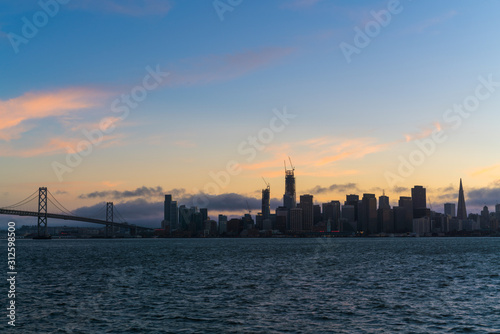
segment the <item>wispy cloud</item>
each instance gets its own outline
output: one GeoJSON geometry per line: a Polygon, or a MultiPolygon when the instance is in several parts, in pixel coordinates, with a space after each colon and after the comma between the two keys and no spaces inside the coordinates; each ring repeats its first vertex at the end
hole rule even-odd
{"type": "Polygon", "coordinates": [[[327,187],[317,186],[307,191],[307,193],[309,193],[315,195],[333,192],[337,192],[346,193],[352,191],[359,191],[359,190],[356,183],[347,183],[345,184],[333,184],[327,187]]]}
{"type": "Polygon", "coordinates": [[[311,7],[323,0],[294,0],[292,1],[286,1],[281,7],[283,8],[297,10],[311,7]]]}
{"type": "Polygon", "coordinates": [[[70,3],[70,8],[74,9],[90,11],[97,11],[122,15],[132,16],[136,16],[136,17],[153,15],[162,16],[166,15],[172,8],[170,1],[164,0],[80,0],[70,3]]]}
{"type": "Polygon", "coordinates": [[[167,85],[173,86],[203,84],[214,82],[230,80],[238,77],[268,65],[281,59],[293,52],[294,48],[278,47],[268,47],[255,50],[248,50],[230,54],[220,55],[212,55],[191,59],[187,59],[179,64],[173,66],[171,70],[171,76],[165,81],[167,85]]]}
{"type": "Polygon", "coordinates": [[[353,161],[361,159],[368,155],[384,151],[389,149],[396,143],[380,143],[374,138],[365,137],[355,138],[344,138],[325,136],[310,139],[310,140],[295,142],[289,142],[284,144],[270,145],[265,149],[263,155],[269,156],[264,160],[249,164],[242,164],[241,167],[245,170],[257,172],[266,177],[274,177],[282,174],[282,169],[276,169],[283,165],[283,160],[287,158],[287,154],[293,156],[294,161],[300,161],[301,175],[308,175],[318,177],[328,177],[351,176],[359,173],[359,170],[351,167],[338,167],[339,163],[345,161],[353,161]]]}
{"type": "Polygon", "coordinates": [[[0,140],[8,141],[19,138],[21,134],[33,128],[35,124],[26,124],[26,122],[52,117],[59,117],[64,116],[82,109],[88,109],[100,105],[102,100],[107,94],[101,91],[85,88],[73,88],[50,92],[28,92],[21,96],[7,100],[0,100],[0,118],[2,121],[0,124],[0,140]]]}
{"type": "Polygon", "coordinates": [[[406,30],[407,33],[422,33],[428,29],[432,27],[440,24],[452,18],[458,14],[458,12],[454,10],[452,10],[448,12],[439,16],[433,17],[422,22],[414,26],[413,26],[406,30]]]}
{"type": "Polygon", "coordinates": [[[430,136],[435,131],[440,131],[446,128],[441,123],[437,122],[435,122],[432,126],[430,125],[423,127],[419,131],[412,133],[408,133],[404,135],[406,142],[410,142],[411,141],[425,138],[430,136]]]}
{"type": "Polygon", "coordinates": [[[481,168],[476,170],[471,173],[472,176],[477,176],[494,171],[500,168],[500,164],[495,165],[481,168]]]}
{"type": "Polygon", "coordinates": [[[163,188],[159,186],[153,188],[144,186],[133,190],[128,190],[120,191],[116,190],[96,191],[91,193],[85,194],[80,195],[79,198],[82,199],[105,198],[120,199],[137,197],[148,198],[162,196],[164,192],[163,188]]]}

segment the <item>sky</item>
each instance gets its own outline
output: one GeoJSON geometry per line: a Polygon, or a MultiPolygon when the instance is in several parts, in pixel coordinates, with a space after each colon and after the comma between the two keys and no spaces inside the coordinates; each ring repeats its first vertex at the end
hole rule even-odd
{"type": "MultiPolygon", "coordinates": [[[[212,219],[220,213],[240,214],[259,211],[261,190],[270,184],[273,209],[280,204],[284,191],[284,160],[295,167],[297,195],[312,194],[316,204],[333,200],[345,201],[345,194],[387,194],[393,206],[401,196],[410,196],[413,185],[426,186],[429,206],[441,213],[445,202],[457,202],[459,181],[463,179],[468,211],[478,213],[485,204],[493,211],[500,198],[500,156],[498,152],[500,113],[500,60],[498,1],[414,1],[280,0],[260,1],[238,0],[84,0],[80,1],[52,0],[14,2],[1,0],[0,5],[0,197],[0,208],[21,201],[42,186],[46,186],[67,209],[84,215],[112,200],[130,222],[158,227],[162,218],[162,196],[171,192],[180,204],[207,206],[212,219]]],[[[5,224],[10,218],[3,216],[0,221],[5,224]]]]}

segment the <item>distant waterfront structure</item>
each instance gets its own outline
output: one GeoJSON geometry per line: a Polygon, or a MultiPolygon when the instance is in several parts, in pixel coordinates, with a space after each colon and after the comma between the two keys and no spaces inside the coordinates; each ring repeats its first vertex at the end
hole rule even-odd
{"type": "Polygon", "coordinates": [[[496,204],[495,209],[497,219],[499,219],[500,221],[500,204],[496,204]]]}
{"type": "Polygon", "coordinates": [[[457,218],[460,220],[466,220],[467,218],[467,214],[465,200],[464,192],[462,183],[462,179],[460,179],[459,197],[458,202],[457,218]]]}
{"type": "Polygon", "coordinates": [[[456,215],[456,207],[454,203],[445,203],[444,206],[444,211],[445,215],[447,215],[451,217],[455,217],[456,215]]]}

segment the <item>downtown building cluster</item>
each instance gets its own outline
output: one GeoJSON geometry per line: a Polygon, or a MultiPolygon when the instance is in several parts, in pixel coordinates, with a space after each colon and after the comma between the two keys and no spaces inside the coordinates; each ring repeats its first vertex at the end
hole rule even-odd
{"type": "Polygon", "coordinates": [[[499,232],[500,204],[496,205],[495,212],[490,213],[488,207],[484,207],[480,214],[467,214],[464,192],[461,179],[457,211],[454,203],[444,203],[444,214],[432,211],[427,205],[426,187],[416,185],[411,190],[411,196],[400,196],[397,206],[390,207],[389,197],[384,194],[377,199],[375,194],[366,193],[361,196],[354,194],[347,194],[344,203],[335,200],[320,204],[314,204],[314,195],[307,194],[301,195],[297,203],[295,176],[295,168],[287,169],[285,164],[285,189],[282,206],[277,207],[273,214],[270,206],[271,194],[270,185],[266,182],[266,188],[262,189],[261,210],[253,219],[250,211],[242,217],[229,219],[224,215],[218,215],[218,221],[210,219],[207,208],[187,207],[183,205],[178,206],[171,195],[166,195],[164,205],[164,218],[161,231],[168,236],[188,237],[241,236],[253,237],[266,236],[314,236],[321,235],[344,236],[377,236],[391,235],[410,236],[470,235],[494,234],[499,232]]]}

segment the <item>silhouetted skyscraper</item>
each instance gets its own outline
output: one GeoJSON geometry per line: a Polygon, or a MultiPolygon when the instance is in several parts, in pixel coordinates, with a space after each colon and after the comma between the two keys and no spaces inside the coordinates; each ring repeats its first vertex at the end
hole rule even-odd
{"type": "Polygon", "coordinates": [[[346,195],[346,200],[344,203],[344,205],[349,205],[354,207],[354,221],[358,221],[358,207],[359,197],[358,195],[350,194],[351,195],[346,195]]]}
{"type": "Polygon", "coordinates": [[[444,211],[445,215],[452,216],[450,217],[454,217],[456,216],[455,205],[454,203],[445,203],[444,206],[444,211]]]}
{"type": "MultiPolygon", "coordinates": [[[[412,198],[413,212],[413,218],[421,218],[425,216],[427,216],[426,203],[426,190],[424,187],[420,186],[413,186],[415,187],[411,189],[412,198]]],[[[430,216],[430,211],[429,214],[430,216]]]]}
{"type": "Polygon", "coordinates": [[[483,229],[489,229],[490,225],[490,215],[489,210],[487,206],[484,206],[482,212],[481,210],[480,223],[480,228],[483,229]]]}
{"type": "MultiPolygon", "coordinates": [[[[339,221],[341,217],[341,209],[340,202],[338,201],[330,201],[332,202],[324,203],[322,204],[323,212],[323,220],[326,224],[330,223],[331,230],[341,230],[341,226],[339,225],[339,221]]],[[[354,221],[354,217],[352,217],[352,221],[354,221]]]]}
{"type": "Polygon", "coordinates": [[[302,208],[294,208],[289,211],[290,213],[290,230],[295,232],[299,232],[303,230],[302,221],[302,208]]]}
{"type": "Polygon", "coordinates": [[[170,204],[170,210],[169,215],[170,213],[170,220],[169,218],[170,224],[170,232],[179,229],[179,223],[178,212],[177,201],[171,201],[170,204]]]}
{"type": "Polygon", "coordinates": [[[385,196],[385,191],[383,195],[379,197],[379,209],[390,209],[389,197],[387,196],[385,196]]]}
{"type": "Polygon", "coordinates": [[[404,231],[401,232],[412,232],[413,228],[413,210],[412,197],[410,197],[400,196],[399,203],[399,207],[403,208],[404,212],[404,218],[405,216],[404,223],[404,231]]]}
{"type": "Polygon", "coordinates": [[[460,179],[459,197],[458,202],[457,218],[461,220],[463,220],[467,219],[467,214],[465,201],[464,192],[462,184],[462,179],[460,179]]]}
{"type": "Polygon", "coordinates": [[[313,221],[314,217],[313,212],[313,196],[311,195],[301,195],[300,198],[300,207],[302,210],[303,217],[302,220],[302,229],[305,231],[312,231],[313,221]]]}
{"type": "Polygon", "coordinates": [[[263,220],[271,218],[270,217],[270,187],[268,184],[265,190],[264,188],[262,191],[262,216],[263,220]]]}
{"type": "Polygon", "coordinates": [[[166,228],[166,226],[170,226],[170,210],[172,199],[172,195],[168,194],[166,196],[165,194],[164,207],[164,224],[163,228],[166,228]]]}
{"type": "Polygon", "coordinates": [[[285,193],[283,198],[283,202],[284,206],[285,207],[290,210],[291,209],[296,207],[296,187],[295,183],[294,170],[293,165],[291,170],[286,169],[286,164],[285,166],[285,193]]]}
{"type": "Polygon", "coordinates": [[[376,198],[374,194],[364,194],[358,209],[359,211],[358,218],[359,216],[358,225],[358,229],[363,231],[369,234],[377,233],[377,202],[376,198]]]}

